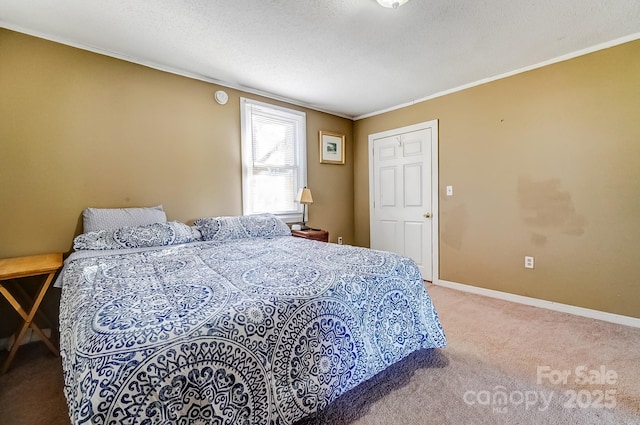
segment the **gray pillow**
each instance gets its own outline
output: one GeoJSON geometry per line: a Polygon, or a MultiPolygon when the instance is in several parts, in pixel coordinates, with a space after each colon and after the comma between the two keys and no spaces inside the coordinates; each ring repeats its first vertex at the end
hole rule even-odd
{"type": "Polygon", "coordinates": [[[104,230],[113,230],[128,226],[136,226],[168,221],[162,205],[153,207],[127,208],[118,208],[114,209],[104,208],[86,208],[83,212],[83,229],[84,233],[104,230]]]}

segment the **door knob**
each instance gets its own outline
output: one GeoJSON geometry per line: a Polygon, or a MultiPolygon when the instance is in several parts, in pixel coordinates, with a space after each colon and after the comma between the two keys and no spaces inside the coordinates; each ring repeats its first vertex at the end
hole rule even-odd
{"type": "Polygon", "coordinates": [[[431,218],[431,213],[425,213],[423,214],[424,218],[431,218]]]}

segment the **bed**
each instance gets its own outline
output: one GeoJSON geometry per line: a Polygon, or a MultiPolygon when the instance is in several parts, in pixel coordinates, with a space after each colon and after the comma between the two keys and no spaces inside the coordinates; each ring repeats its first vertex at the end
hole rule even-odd
{"type": "Polygon", "coordinates": [[[292,237],[288,227],[274,216],[208,218],[197,220],[195,227],[174,221],[87,232],[79,236],[56,284],[62,287],[60,310],[60,344],[65,384],[65,391],[72,424],[290,424],[321,411],[342,394],[419,349],[445,347],[446,337],[414,261],[391,253],[350,246],[325,243],[292,237]]]}

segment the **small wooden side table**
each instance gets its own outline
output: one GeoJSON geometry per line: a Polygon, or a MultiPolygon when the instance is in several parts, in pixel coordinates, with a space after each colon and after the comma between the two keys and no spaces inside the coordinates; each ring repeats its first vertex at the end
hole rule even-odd
{"type": "Polygon", "coordinates": [[[305,230],[292,230],[291,232],[294,237],[298,237],[307,239],[320,241],[324,242],[328,242],[328,232],[324,230],[316,229],[309,229],[305,230]]]}
{"type": "Polygon", "coordinates": [[[4,259],[0,259],[0,292],[8,301],[14,309],[22,318],[24,322],[17,333],[15,340],[8,357],[0,370],[0,374],[4,374],[8,369],[18,349],[26,331],[30,326],[39,336],[52,353],[59,357],[59,351],[33,321],[46,292],[51,284],[56,273],[62,265],[62,253],[53,253],[51,254],[37,255],[4,259]],[[8,290],[2,282],[6,280],[22,278],[40,275],[48,275],[37,294],[28,314],[25,309],[8,290]]]}

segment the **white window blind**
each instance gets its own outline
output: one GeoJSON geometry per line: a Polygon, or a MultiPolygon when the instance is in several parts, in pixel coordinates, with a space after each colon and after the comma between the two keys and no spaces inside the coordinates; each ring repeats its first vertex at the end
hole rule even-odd
{"type": "Polygon", "coordinates": [[[267,104],[249,99],[241,98],[241,105],[243,176],[243,211],[244,215],[270,212],[288,221],[302,221],[302,208],[295,200],[298,189],[306,185],[306,113],[267,104]]]}

